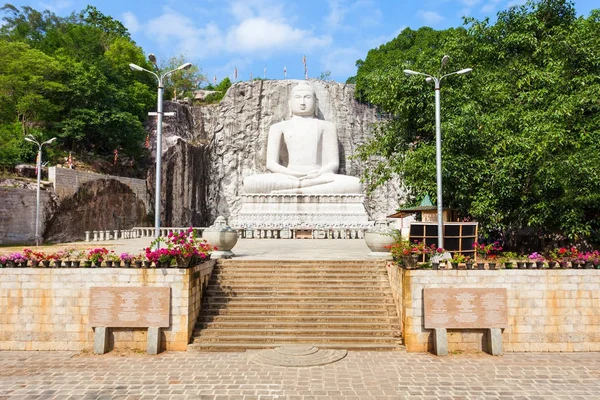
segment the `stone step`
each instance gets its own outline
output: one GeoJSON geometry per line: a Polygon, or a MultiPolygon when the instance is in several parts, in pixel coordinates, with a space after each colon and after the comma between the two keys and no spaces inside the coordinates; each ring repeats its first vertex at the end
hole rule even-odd
{"type": "MultiPolygon", "coordinates": [[[[189,344],[187,350],[193,352],[242,352],[248,350],[252,350],[269,349],[281,346],[299,344],[296,342],[281,342],[277,344],[247,343],[211,343],[202,342],[189,344]]],[[[403,345],[394,343],[390,344],[379,343],[377,344],[349,342],[351,343],[334,343],[320,344],[316,347],[327,349],[344,349],[350,351],[407,351],[403,345]]]]}
{"type": "Polygon", "coordinates": [[[341,265],[348,266],[385,266],[387,262],[380,260],[270,260],[248,259],[244,260],[238,259],[219,259],[216,266],[219,267],[264,265],[275,266],[326,266],[324,267],[331,266],[341,265]]]}
{"type": "Polygon", "coordinates": [[[200,314],[202,316],[229,315],[230,316],[276,316],[280,317],[287,316],[309,316],[313,317],[336,316],[381,316],[386,317],[391,316],[395,316],[396,310],[394,305],[381,306],[376,308],[371,305],[364,305],[358,304],[353,307],[355,308],[343,307],[332,303],[329,307],[311,307],[304,304],[302,308],[294,307],[294,305],[287,305],[287,309],[280,306],[271,306],[262,304],[255,307],[244,307],[240,303],[240,307],[228,307],[221,305],[208,304],[207,307],[203,307],[200,314]]]}
{"type": "Polygon", "coordinates": [[[347,324],[375,325],[380,324],[384,324],[396,326],[399,319],[395,316],[391,317],[379,310],[366,310],[365,315],[357,315],[354,313],[349,313],[337,315],[328,314],[322,315],[291,315],[287,314],[279,315],[257,315],[235,314],[226,314],[222,315],[218,314],[211,315],[207,314],[201,314],[197,320],[197,324],[218,323],[233,324],[231,325],[240,324],[241,325],[250,323],[259,325],[264,324],[276,323],[281,324],[296,324],[301,323],[314,324],[319,323],[338,324],[342,325],[347,324]]]}
{"type": "Polygon", "coordinates": [[[301,273],[305,272],[324,273],[338,272],[339,273],[357,273],[361,274],[365,272],[382,273],[386,272],[385,264],[377,265],[346,265],[342,264],[334,265],[321,264],[311,265],[292,264],[288,265],[268,264],[256,264],[252,265],[241,265],[215,266],[215,272],[240,272],[240,271],[257,273],[270,271],[273,272],[286,272],[301,273]]]}
{"type": "Polygon", "coordinates": [[[282,343],[297,343],[312,344],[316,347],[325,344],[341,343],[380,344],[401,344],[401,339],[392,337],[368,336],[333,336],[329,337],[317,336],[310,336],[280,335],[276,336],[254,335],[246,335],[248,336],[239,335],[227,336],[223,335],[221,336],[198,336],[193,338],[193,343],[259,343],[275,345],[279,345],[282,343]]]}
{"type": "Polygon", "coordinates": [[[392,329],[388,327],[377,329],[336,329],[327,326],[323,326],[319,328],[267,328],[263,329],[253,328],[241,328],[237,329],[225,328],[215,328],[194,330],[194,336],[199,338],[210,337],[223,337],[252,336],[259,335],[266,338],[276,338],[281,336],[292,337],[319,337],[326,338],[349,337],[363,337],[378,338],[383,337],[387,338],[394,337],[400,337],[400,331],[392,329]]]}
{"type": "Polygon", "coordinates": [[[333,297],[380,298],[384,298],[386,294],[391,294],[391,290],[368,290],[364,289],[358,290],[354,290],[345,288],[339,289],[330,288],[326,291],[308,290],[302,290],[270,289],[246,289],[242,288],[232,289],[219,289],[207,289],[206,294],[212,297],[233,297],[237,298],[242,297],[246,298],[249,297],[272,298],[291,297],[295,298],[308,296],[315,297],[333,297]]]}
{"type": "Polygon", "coordinates": [[[336,275],[326,276],[299,277],[294,275],[284,276],[271,274],[262,276],[255,276],[241,275],[237,276],[220,274],[214,276],[208,281],[209,285],[225,285],[233,282],[240,285],[248,285],[269,284],[302,286],[305,285],[365,285],[369,286],[374,285],[389,285],[388,279],[384,276],[359,275],[345,276],[347,277],[336,275]]]}
{"type": "Polygon", "coordinates": [[[386,271],[385,262],[365,260],[335,261],[309,261],[219,260],[204,294],[201,310],[196,323],[189,349],[193,351],[242,351],[248,349],[271,348],[287,344],[307,344],[324,348],[343,348],[353,350],[384,350],[389,351],[403,349],[400,337],[401,330],[386,271]]]}
{"type": "Polygon", "coordinates": [[[252,267],[238,267],[214,268],[214,273],[218,274],[222,273],[231,274],[252,274],[256,275],[265,274],[291,274],[295,275],[311,273],[318,276],[335,274],[346,275],[362,275],[366,274],[381,275],[386,274],[386,267],[373,267],[369,266],[365,267],[347,267],[341,266],[319,267],[289,266],[278,267],[268,266],[254,266],[252,267]]]}
{"type": "Polygon", "coordinates": [[[287,304],[298,307],[299,303],[303,305],[307,303],[318,304],[324,304],[328,303],[341,304],[353,303],[364,304],[393,304],[393,299],[382,294],[370,296],[341,296],[336,293],[329,293],[322,296],[295,295],[285,294],[278,296],[271,293],[263,293],[262,295],[242,296],[243,297],[235,296],[214,295],[208,297],[204,304],[226,304],[231,306],[237,303],[241,305],[248,304],[262,305],[266,304],[271,307],[277,305],[287,304]]]}
{"type": "Polygon", "coordinates": [[[345,321],[341,322],[321,321],[272,321],[262,320],[260,321],[225,321],[197,322],[194,332],[199,332],[206,329],[215,330],[263,330],[267,329],[275,332],[279,329],[295,329],[299,331],[329,329],[341,331],[361,331],[374,332],[379,330],[386,331],[400,330],[400,323],[380,322],[355,322],[345,321]]]}

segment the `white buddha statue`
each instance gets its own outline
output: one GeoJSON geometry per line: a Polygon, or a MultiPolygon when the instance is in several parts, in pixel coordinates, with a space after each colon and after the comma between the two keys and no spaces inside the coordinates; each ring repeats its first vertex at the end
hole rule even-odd
{"type": "Polygon", "coordinates": [[[267,148],[267,168],[271,173],[250,176],[244,179],[243,184],[244,192],[248,194],[258,193],[265,194],[360,194],[362,189],[359,178],[337,174],[339,163],[338,141],[335,124],[315,118],[317,107],[317,101],[314,90],[308,82],[301,82],[292,89],[290,103],[292,119],[273,124],[269,130],[267,148]],[[286,166],[282,160],[282,148],[287,148],[288,160],[286,166]]]}

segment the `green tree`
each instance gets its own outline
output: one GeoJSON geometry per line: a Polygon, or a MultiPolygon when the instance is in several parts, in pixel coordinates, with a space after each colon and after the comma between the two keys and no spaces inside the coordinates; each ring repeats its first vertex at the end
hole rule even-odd
{"type": "Polygon", "coordinates": [[[600,223],[600,169],[596,167],[600,161],[600,118],[598,98],[600,90],[600,12],[596,10],[587,18],[577,18],[572,3],[560,0],[546,0],[513,7],[499,13],[496,24],[467,18],[466,29],[439,31],[422,28],[417,31],[405,30],[393,41],[370,52],[357,72],[357,92],[360,97],[395,117],[378,127],[374,139],[360,148],[357,156],[366,160],[376,155],[384,157],[384,161],[368,172],[367,181],[375,186],[397,174],[402,178],[413,199],[435,191],[434,94],[431,85],[416,77],[405,78],[401,71],[406,68],[437,75],[441,56],[448,53],[452,58],[444,71],[449,72],[468,67],[474,68],[473,76],[451,77],[442,83],[442,109],[444,204],[459,211],[463,216],[476,218],[486,233],[498,232],[515,245],[516,233],[526,232],[539,237],[558,233],[574,240],[597,240],[600,223]]]}
{"type": "MultiPolygon", "coordinates": [[[[202,74],[200,69],[198,66],[192,65],[190,68],[172,73],[164,82],[165,90],[164,96],[165,100],[173,100],[175,93],[179,99],[185,97],[193,98],[193,91],[199,88],[200,84],[206,81],[206,77],[202,74]]],[[[161,73],[173,70],[186,63],[185,56],[180,55],[175,57],[171,57],[167,62],[161,65],[160,69],[161,73]]]]}
{"type": "Polygon", "coordinates": [[[0,65],[0,135],[1,139],[0,166],[5,168],[20,162],[26,161],[31,155],[29,147],[23,139],[25,135],[35,132],[50,134],[56,130],[55,122],[63,107],[60,98],[69,90],[60,80],[63,70],[61,65],[55,60],[41,52],[30,48],[26,43],[9,42],[0,38],[0,57],[3,61],[0,65]]]}
{"type": "Polygon", "coordinates": [[[213,93],[206,96],[205,103],[209,104],[216,103],[220,102],[225,95],[227,91],[232,85],[230,79],[226,76],[215,88],[209,85],[208,90],[213,90],[217,93],[213,93]]]}
{"type": "MultiPolygon", "coordinates": [[[[84,154],[90,151],[111,158],[113,150],[118,148],[124,154],[141,159],[145,153],[143,146],[146,133],[142,123],[146,117],[146,112],[153,107],[156,101],[156,83],[150,75],[133,73],[127,66],[132,62],[149,69],[150,65],[145,59],[143,52],[130,38],[126,29],[121,23],[89,6],[84,10],[67,18],[60,18],[46,10],[42,13],[25,6],[19,10],[10,4],[1,8],[5,13],[4,24],[0,29],[0,38],[3,42],[33,48],[27,54],[38,57],[35,61],[25,61],[14,50],[7,55],[8,64],[26,63],[30,69],[35,66],[55,71],[50,78],[45,77],[33,80],[23,74],[6,78],[9,83],[34,88],[25,94],[19,93],[18,102],[14,102],[13,108],[27,111],[20,113],[21,119],[37,125],[42,124],[52,130],[51,134],[59,137],[60,145],[69,150],[79,150],[84,154]]],[[[0,115],[15,113],[11,108],[3,106],[0,115]]]]}

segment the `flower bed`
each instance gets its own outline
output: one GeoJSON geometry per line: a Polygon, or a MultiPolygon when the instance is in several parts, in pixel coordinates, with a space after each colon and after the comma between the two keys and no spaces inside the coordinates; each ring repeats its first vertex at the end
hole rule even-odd
{"type": "Polygon", "coordinates": [[[186,231],[176,234],[170,232],[166,238],[158,238],[141,254],[136,255],[125,253],[118,255],[113,251],[102,247],[79,251],[72,249],[61,250],[56,252],[40,252],[27,248],[22,251],[0,256],[0,268],[23,268],[27,267],[42,268],[91,268],[96,267],[147,268],[151,267],[172,268],[186,268],[210,259],[211,252],[217,249],[210,245],[205,240],[198,238],[192,227],[186,231]]]}

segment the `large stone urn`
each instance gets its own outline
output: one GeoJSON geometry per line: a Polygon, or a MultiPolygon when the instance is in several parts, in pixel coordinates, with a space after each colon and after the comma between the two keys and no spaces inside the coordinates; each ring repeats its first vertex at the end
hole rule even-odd
{"type": "Polygon", "coordinates": [[[374,226],[365,232],[364,237],[365,241],[371,252],[368,256],[378,257],[388,259],[392,259],[390,249],[385,247],[395,243],[394,230],[388,226],[388,222],[386,218],[381,218],[376,221],[374,226]]]}
{"type": "Polygon", "coordinates": [[[203,231],[202,237],[211,245],[217,247],[216,251],[212,252],[211,258],[215,259],[222,258],[230,258],[236,255],[231,250],[237,242],[238,238],[238,232],[234,229],[228,226],[226,220],[223,216],[218,216],[213,225],[203,231]]]}

